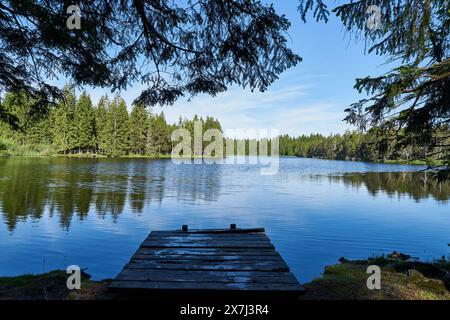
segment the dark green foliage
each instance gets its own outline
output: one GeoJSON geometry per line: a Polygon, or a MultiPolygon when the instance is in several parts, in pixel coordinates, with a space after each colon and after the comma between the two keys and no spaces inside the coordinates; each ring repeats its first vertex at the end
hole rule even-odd
{"type": "MultiPolygon", "coordinates": [[[[371,129],[368,133],[355,132],[347,132],[341,135],[340,134],[325,136],[318,134],[304,135],[297,137],[291,137],[288,135],[283,135],[279,137],[279,155],[284,156],[290,156],[339,160],[344,160],[376,162],[414,162],[426,163],[430,165],[438,164],[444,150],[440,148],[433,148],[434,152],[430,155],[430,147],[421,145],[409,145],[399,150],[397,146],[398,141],[394,140],[388,140],[382,135],[378,129],[371,129]]],[[[236,150],[237,143],[245,143],[245,155],[249,155],[249,147],[251,143],[257,146],[257,150],[260,150],[261,141],[249,140],[235,140],[235,153],[239,154],[243,153],[236,150]]],[[[270,154],[272,140],[268,140],[268,151],[264,154],[270,154]]],[[[261,155],[265,152],[259,152],[261,155]]]]}
{"type": "MultiPolygon", "coordinates": [[[[5,95],[4,105],[8,112],[18,120],[21,130],[12,129],[7,123],[0,123],[0,152],[15,154],[23,154],[23,152],[15,152],[11,150],[11,144],[29,151],[28,154],[39,154],[39,146],[46,147],[46,153],[100,155],[104,156],[145,155],[157,156],[170,154],[172,149],[171,135],[174,130],[182,127],[187,128],[191,134],[191,140],[194,141],[194,121],[200,121],[202,128],[202,136],[207,129],[214,128],[221,130],[221,126],[218,120],[208,116],[205,121],[197,116],[192,120],[185,119],[176,124],[171,125],[167,123],[163,112],[156,114],[150,113],[143,104],[134,104],[129,115],[124,99],[117,93],[111,101],[105,96],[101,97],[97,105],[93,106],[89,94],[84,91],[77,99],[74,89],[68,85],[63,88],[64,95],[56,106],[49,107],[49,114],[44,117],[30,118],[29,112],[32,101],[25,93],[17,94],[9,93],[5,95]]],[[[206,146],[209,142],[203,144],[202,150],[206,146]]]]}
{"type": "Polygon", "coordinates": [[[4,110],[10,114],[15,120],[17,125],[22,129],[20,130],[9,130],[8,124],[1,124],[2,131],[2,135],[13,139],[23,144],[26,137],[24,133],[25,130],[29,130],[31,131],[36,124],[36,119],[30,118],[30,111],[33,104],[33,100],[28,97],[23,91],[19,93],[7,93],[4,98],[3,102],[3,106],[4,110]]]}
{"type": "Polygon", "coordinates": [[[96,146],[95,135],[96,137],[96,130],[95,111],[92,105],[91,99],[88,94],[84,91],[81,95],[76,105],[74,118],[73,124],[74,128],[74,143],[73,148],[78,148],[79,151],[93,151],[96,146]]]}
{"type": "MultiPolygon", "coordinates": [[[[209,129],[216,129],[223,133],[220,122],[216,119],[208,116],[204,119],[195,115],[192,120],[184,119],[180,118],[178,124],[179,127],[186,129],[189,131],[191,138],[191,149],[193,153],[195,153],[194,138],[194,123],[197,122],[197,126],[198,134],[199,132],[203,138],[204,133],[209,129]]],[[[209,141],[202,141],[199,147],[201,147],[201,150],[205,150],[203,149],[212,142],[209,141]]],[[[197,155],[199,155],[197,149],[197,155]]]]}
{"type": "MultiPolygon", "coordinates": [[[[243,0],[181,1],[124,0],[120,1],[94,0],[84,0],[75,2],[54,0],[8,0],[0,2],[0,93],[26,91],[33,99],[33,111],[44,112],[49,103],[63,97],[63,92],[49,83],[51,78],[65,76],[76,85],[89,85],[122,90],[139,80],[147,86],[136,99],[147,106],[170,104],[183,95],[193,96],[200,93],[215,95],[226,90],[229,85],[235,84],[253,89],[265,90],[283,71],[299,62],[301,58],[286,47],[286,32],[290,24],[286,18],[277,14],[272,6],[260,2],[243,0]],[[67,6],[77,3],[81,10],[81,29],[69,30],[65,24],[69,16],[66,12],[67,6]]],[[[15,124],[15,119],[0,105],[0,118],[15,124]]]]}
{"type": "Polygon", "coordinates": [[[148,138],[146,146],[147,152],[151,154],[166,154],[170,153],[171,148],[170,135],[169,128],[167,123],[163,111],[161,114],[151,117],[148,131],[147,135],[148,138]]]}
{"type": "MultiPolygon", "coordinates": [[[[64,89],[64,96],[56,107],[51,108],[48,117],[35,119],[27,117],[31,99],[24,94],[19,95],[7,93],[4,105],[19,121],[24,130],[14,130],[4,123],[0,128],[1,137],[20,145],[27,146],[34,150],[40,150],[39,145],[50,146],[54,152],[64,154],[81,154],[85,153],[110,156],[139,155],[168,155],[179,141],[171,142],[171,133],[178,128],[185,128],[191,136],[191,149],[194,155],[200,156],[213,141],[200,141],[200,150],[195,150],[194,141],[195,129],[200,134],[200,140],[208,129],[216,129],[222,133],[221,123],[208,115],[205,119],[196,115],[192,120],[180,118],[177,124],[168,125],[163,112],[156,114],[151,113],[141,104],[135,104],[129,116],[125,102],[118,93],[111,101],[104,95],[94,108],[89,96],[85,91],[77,98],[73,89],[66,85],[64,89]]],[[[390,133],[378,128],[373,128],[366,133],[356,132],[347,132],[341,135],[324,136],[319,134],[303,135],[296,138],[285,135],[279,137],[279,154],[283,156],[293,156],[345,160],[355,160],[380,162],[399,161],[410,162],[418,160],[431,165],[438,164],[447,149],[429,144],[412,143],[398,147],[403,143],[403,139],[390,139],[390,133]]],[[[272,140],[259,140],[234,140],[234,154],[244,155],[255,154],[270,155],[272,140]],[[239,145],[244,145],[244,149],[238,149],[239,145]]],[[[432,134],[442,136],[450,136],[449,130],[442,129],[432,134]]],[[[8,149],[8,142],[3,142],[2,149],[8,149]]],[[[400,136],[404,135],[404,129],[396,133],[400,136]]],[[[224,140],[224,153],[226,144],[224,140]]]]}
{"type": "MultiPolygon", "coordinates": [[[[366,0],[340,4],[333,11],[341,20],[347,30],[358,36],[362,35],[369,44],[368,52],[386,56],[388,61],[395,61],[401,65],[381,76],[357,79],[355,87],[359,92],[364,92],[372,96],[354,103],[347,109],[348,115],[345,120],[364,129],[375,127],[382,131],[385,139],[378,141],[385,146],[395,140],[397,152],[420,145],[429,156],[435,156],[438,151],[440,160],[447,165],[447,173],[450,169],[450,137],[448,133],[450,118],[450,2],[446,0],[385,0],[371,1],[366,0]],[[380,9],[381,19],[380,29],[371,29],[366,27],[367,9],[370,5],[377,5],[380,9]]],[[[328,15],[320,6],[321,0],[301,0],[300,12],[304,18],[315,2],[317,8],[313,14],[319,21],[328,15]]]]}
{"type": "Polygon", "coordinates": [[[329,12],[327,8],[327,5],[321,0],[300,0],[298,11],[299,11],[301,15],[301,19],[305,22],[306,22],[306,17],[307,13],[311,10],[313,10],[313,15],[316,19],[318,21],[323,19],[326,23],[328,20],[329,12]]]}
{"type": "Polygon", "coordinates": [[[106,153],[113,156],[120,156],[126,154],[128,149],[129,120],[129,118],[125,101],[120,97],[117,93],[113,100],[109,106],[109,109],[107,114],[106,129],[106,153]]]}
{"type": "Polygon", "coordinates": [[[95,109],[95,115],[96,141],[97,151],[100,153],[106,153],[108,141],[107,123],[108,115],[109,101],[107,96],[102,96],[95,109]]]}
{"type": "Polygon", "coordinates": [[[365,173],[356,173],[333,176],[329,176],[328,179],[335,182],[343,182],[345,185],[357,188],[365,186],[370,194],[377,195],[383,192],[391,196],[407,195],[417,201],[431,197],[439,201],[448,201],[450,198],[450,181],[439,182],[434,179],[434,175],[427,172],[417,172],[404,174],[405,172],[369,172],[365,173]]]}
{"type": "Polygon", "coordinates": [[[149,124],[149,115],[145,107],[141,104],[135,104],[130,114],[130,122],[129,145],[129,149],[131,153],[138,154],[144,154],[146,149],[147,140],[149,124]]]}
{"type": "Polygon", "coordinates": [[[75,116],[76,100],[75,91],[67,86],[64,89],[64,95],[54,110],[52,110],[52,114],[54,119],[53,134],[53,142],[57,151],[65,153],[69,151],[74,148],[75,144],[76,136],[74,131],[75,127],[74,122],[75,116]]]}

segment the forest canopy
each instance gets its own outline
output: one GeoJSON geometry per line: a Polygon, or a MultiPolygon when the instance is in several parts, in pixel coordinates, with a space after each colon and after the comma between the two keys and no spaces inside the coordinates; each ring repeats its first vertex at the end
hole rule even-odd
{"type": "Polygon", "coordinates": [[[19,126],[25,130],[15,130],[4,123],[0,123],[0,154],[23,155],[52,155],[56,154],[86,156],[108,156],[115,157],[127,155],[145,155],[156,156],[169,155],[172,147],[171,135],[174,129],[185,128],[194,137],[194,121],[200,121],[202,133],[209,129],[223,130],[218,120],[208,116],[204,118],[196,116],[192,119],[179,119],[178,123],[171,124],[167,123],[164,113],[155,113],[151,112],[141,104],[134,104],[130,112],[124,99],[117,92],[113,97],[103,96],[99,99],[98,103],[94,105],[89,94],[84,90],[78,97],[70,86],[65,86],[64,91],[64,96],[55,107],[49,107],[49,114],[45,117],[29,118],[28,114],[33,105],[32,98],[24,94],[6,93],[4,101],[4,107],[19,120],[19,126]]]}
{"type": "MultiPolygon", "coordinates": [[[[151,112],[141,104],[135,104],[129,109],[123,98],[117,93],[112,97],[102,96],[95,105],[86,91],[81,92],[78,97],[70,86],[65,86],[64,91],[64,99],[60,100],[56,106],[49,107],[49,114],[45,117],[29,118],[28,114],[33,102],[31,98],[25,94],[6,93],[3,106],[19,120],[19,125],[24,130],[15,130],[5,123],[0,123],[0,155],[68,155],[93,157],[106,156],[112,157],[127,156],[169,156],[179,141],[172,140],[172,133],[177,129],[186,129],[191,139],[191,150],[195,150],[194,142],[197,122],[202,130],[197,132],[203,136],[208,129],[217,129],[222,133],[222,126],[219,120],[209,116],[203,118],[196,115],[191,119],[181,118],[175,123],[168,123],[163,112],[159,113],[151,112]]],[[[297,137],[283,135],[278,138],[279,146],[279,155],[313,158],[378,162],[394,162],[417,163],[433,165],[441,163],[440,159],[444,150],[435,147],[433,156],[428,155],[429,148],[425,145],[417,144],[398,149],[395,141],[385,144],[380,142],[380,134],[375,128],[366,133],[356,131],[326,136],[319,134],[302,135],[297,137]]],[[[272,140],[233,140],[233,155],[250,155],[250,150],[270,153],[272,140]],[[267,144],[267,148],[259,148],[267,144]]],[[[201,149],[207,157],[206,148],[211,142],[203,140],[201,149]]],[[[222,144],[224,148],[231,141],[223,136],[222,144]]]]}

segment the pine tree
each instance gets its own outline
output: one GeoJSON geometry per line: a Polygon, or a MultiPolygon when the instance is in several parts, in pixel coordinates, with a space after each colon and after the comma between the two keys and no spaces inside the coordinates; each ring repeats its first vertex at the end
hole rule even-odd
{"type": "Polygon", "coordinates": [[[52,128],[54,124],[52,118],[53,110],[50,108],[48,116],[42,119],[37,120],[30,123],[28,128],[26,132],[27,139],[26,140],[27,144],[38,146],[36,145],[45,145],[49,146],[51,144],[53,136],[52,128]]]}
{"type": "MultiPolygon", "coordinates": [[[[0,2],[0,50],[1,56],[0,89],[10,91],[22,88],[31,96],[40,97],[46,100],[59,96],[60,90],[53,86],[52,75],[63,74],[77,85],[123,88],[133,84],[138,79],[143,79],[146,86],[136,98],[148,106],[173,104],[176,100],[186,95],[209,94],[213,96],[226,90],[233,85],[264,91],[275,81],[282,72],[300,62],[301,58],[288,48],[286,32],[291,25],[284,15],[279,15],[271,5],[258,1],[237,0],[231,1],[109,1],[103,0],[77,1],[9,0],[0,2]],[[73,30],[66,27],[66,15],[62,13],[68,5],[79,2],[82,12],[82,29],[76,37],[73,30]],[[165,72],[170,69],[171,76],[167,78],[165,72]]],[[[43,111],[45,105],[35,104],[36,111],[43,111]]],[[[0,113],[0,118],[8,118],[8,114],[0,113]]]]}
{"type": "Polygon", "coordinates": [[[26,143],[26,134],[28,119],[27,120],[28,107],[31,103],[30,99],[29,99],[25,93],[6,93],[1,106],[0,112],[6,112],[10,114],[14,119],[14,126],[10,126],[6,125],[4,128],[5,135],[19,144],[22,145],[26,143]],[[21,130],[14,130],[19,129],[21,130]]]}
{"type": "MultiPolygon", "coordinates": [[[[7,108],[9,113],[16,118],[15,122],[22,130],[12,130],[8,124],[4,123],[0,125],[0,136],[15,143],[37,150],[41,149],[64,154],[78,152],[92,151],[111,156],[121,156],[130,152],[138,154],[163,155],[171,153],[172,145],[170,138],[172,131],[178,128],[187,128],[194,139],[194,121],[200,121],[204,132],[212,127],[221,130],[219,121],[209,116],[204,120],[196,115],[191,121],[180,117],[177,124],[168,124],[163,112],[156,115],[149,113],[143,105],[134,105],[129,117],[125,102],[118,93],[110,103],[107,96],[101,97],[97,105],[93,107],[89,94],[85,91],[77,98],[73,89],[69,84],[64,87],[64,96],[55,107],[49,107],[49,114],[44,118],[40,117],[34,118],[30,115],[30,105],[35,102],[25,94],[7,93],[4,98],[2,107],[7,108]]],[[[4,151],[8,144],[0,142],[0,147],[4,151]]]]}
{"type": "Polygon", "coordinates": [[[74,139],[74,147],[78,149],[78,151],[87,150],[93,150],[95,147],[95,116],[94,111],[90,97],[85,90],[83,91],[77,103],[74,118],[74,130],[75,134],[74,139]]]}
{"type": "Polygon", "coordinates": [[[127,153],[128,149],[128,131],[129,119],[126,104],[124,100],[120,96],[118,92],[110,104],[107,116],[107,140],[106,144],[107,148],[107,154],[114,157],[123,155],[127,153]]]}
{"type": "Polygon", "coordinates": [[[57,151],[65,154],[72,149],[76,143],[76,137],[74,133],[73,121],[75,108],[76,104],[76,97],[73,89],[70,88],[70,86],[65,86],[64,91],[64,97],[59,103],[54,113],[54,118],[53,143],[57,151]]]}
{"type": "Polygon", "coordinates": [[[151,117],[150,121],[149,132],[147,143],[147,152],[150,154],[167,154],[171,152],[171,147],[169,127],[165,119],[164,113],[162,111],[161,114],[151,117]]]}
{"type": "Polygon", "coordinates": [[[96,107],[95,112],[95,116],[96,146],[98,153],[106,153],[108,145],[108,138],[109,138],[107,129],[108,115],[109,101],[107,96],[102,96],[99,101],[96,107]]]}
{"type": "Polygon", "coordinates": [[[141,104],[135,104],[130,114],[130,119],[129,126],[130,124],[129,137],[129,149],[131,153],[140,154],[145,153],[148,132],[149,130],[149,115],[145,107],[141,104]]]}
{"type": "Polygon", "coordinates": [[[2,136],[9,138],[21,145],[36,145],[49,144],[51,140],[51,126],[48,120],[48,115],[44,118],[35,116],[32,112],[32,105],[36,102],[24,92],[20,93],[7,93],[4,98],[3,105],[4,111],[6,111],[16,118],[15,124],[18,126],[19,130],[6,123],[2,123],[2,136]]]}

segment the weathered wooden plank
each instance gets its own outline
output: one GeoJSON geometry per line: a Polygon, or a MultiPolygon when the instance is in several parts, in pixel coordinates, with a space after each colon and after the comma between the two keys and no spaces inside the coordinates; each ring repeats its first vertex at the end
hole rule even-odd
{"type": "Polygon", "coordinates": [[[188,233],[192,234],[209,233],[226,233],[224,234],[231,233],[264,233],[266,229],[262,228],[251,228],[247,229],[189,229],[189,231],[176,230],[168,231],[152,231],[152,233],[188,233]]]}
{"type": "Polygon", "coordinates": [[[193,290],[197,291],[202,290],[224,290],[239,291],[243,290],[248,291],[277,291],[299,293],[304,291],[304,288],[300,284],[277,283],[266,283],[262,284],[256,283],[227,283],[205,282],[200,281],[194,282],[174,282],[134,281],[125,281],[113,280],[109,287],[113,289],[133,289],[162,290],[193,290]]]}
{"type": "Polygon", "coordinates": [[[282,260],[280,256],[276,254],[268,255],[198,255],[163,255],[141,254],[134,254],[132,259],[163,260],[165,259],[170,260],[180,260],[178,259],[187,260],[210,261],[234,261],[232,260],[241,261],[277,261],[282,260]]]}
{"type": "Polygon", "coordinates": [[[240,236],[250,236],[261,235],[263,236],[267,234],[258,232],[252,233],[247,233],[227,232],[223,233],[213,232],[210,233],[206,232],[191,232],[171,231],[153,231],[148,235],[157,236],[190,236],[194,237],[213,236],[218,237],[233,236],[237,237],[240,236]]]}
{"type": "Polygon", "coordinates": [[[173,260],[169,261],[163,260],[158,261],[150,260],[133,260],[126,264],[124,268],[133,269],[167,269],[190,270],[231,270],[254,271],[289,271],[289,268],[283,260],[275,261],[206,261],[197,262],[193,260],[173,260]]]}
{"type": "Polygon", "coordinates": [[[136,252],[136,254],[155,255],[187,255],[216,256],[239,255],[249,255],[253,256],[264,255],[280,255],[272,248],[156,248],[140,247],[136,252]]]}
{"type": "Polygon", "coordinates": [[[151,234],[144,240],[169,241],[223,241],[271,241],[266,235],[262,234],[190,234],[168,235],[157,235],[151,234]]]}
{"type": "Polygon", "coordinates": [[[145,240],[141,245],[141,247],[155,247],[160,248],[167,247],[178,248],[189,247],[193,248],[197,247],[208,248],[206,247],[217,248],[275,248],[270,242],[262,241],[166,241],[161,241],[145,240]]]}
{"type": "Polygon", "coordinates": [[[130,281],[148,281],[179,282],[190,281],[213,282],[231,282],[254,283],[298,283],[297,280],[293,274],[289,272],[276,272],[242,271],[210,271],[160,270],[124,269],[116,278],[115,280],[130,281]]]}
{"type": "Polygon", "coordinates": [[[180,236],[201,237],[207,236],[222,237],[245,237],[262,236],[266,236],[266,234],[264,233],[238,233],[234,232],[220,233],[214,232],[210,233],[206,232],[176,232],[158,231],[154,231],[149,234],[149,236],[156,236],[160,237],[173,236],[177,237],[180,236]]]}
{"type": "Polygon", "coordinates": [[[226,242],[226,243],[230,242],[238,244],[239,243],[259,243],[263,244],[272,245],[271,241],[268,239],[253,239],[249,238],[249,239],[225,238],[221,239],[205,237],[191,237],[187,238],[177,237],[150,237],[146,239],[145,238],[144,242],[153,242],[176,243],[193,243],[191,242],[200,243],[221,243],[226,242]]]}
{"type": "Polygon", "coordinates": [[[298,282],[267,236],[263,233],[264,229],[257,228],[248,230],[238,229],[171,231],[153,231],[143,242],[129,262],[109,287],[113,289],[175,290],[236,290],[300,292],[304,289],[298,282]]]}

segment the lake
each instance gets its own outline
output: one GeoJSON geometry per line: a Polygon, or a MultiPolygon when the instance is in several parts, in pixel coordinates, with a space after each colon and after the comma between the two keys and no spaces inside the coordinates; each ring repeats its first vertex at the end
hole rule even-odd
{"type": "Polygon", "coordinates": [[[336,263],[339,258],[363,258],[397,250],[428,260],[449,254],[450,232],[450,183],[437,183],[430,175],[419,172],[424,167],[296,158],[281,158],[277,175],[260,175],[260,166],[247,164],[234,165],[186,164],[176,165],[170,160],[132,159],[19,158],[1,158],[0,163],[0,272],[1,276],[44,272],[74,264],[86,269],[95,279],[112,278],[118,273],[150,231],[178,229],[183,224],[188,224],[190,228],[223,228],[234,222],[239,227],[263,227],[300,282],[307,282],[320,275],[325,265],[336,263]]]}

